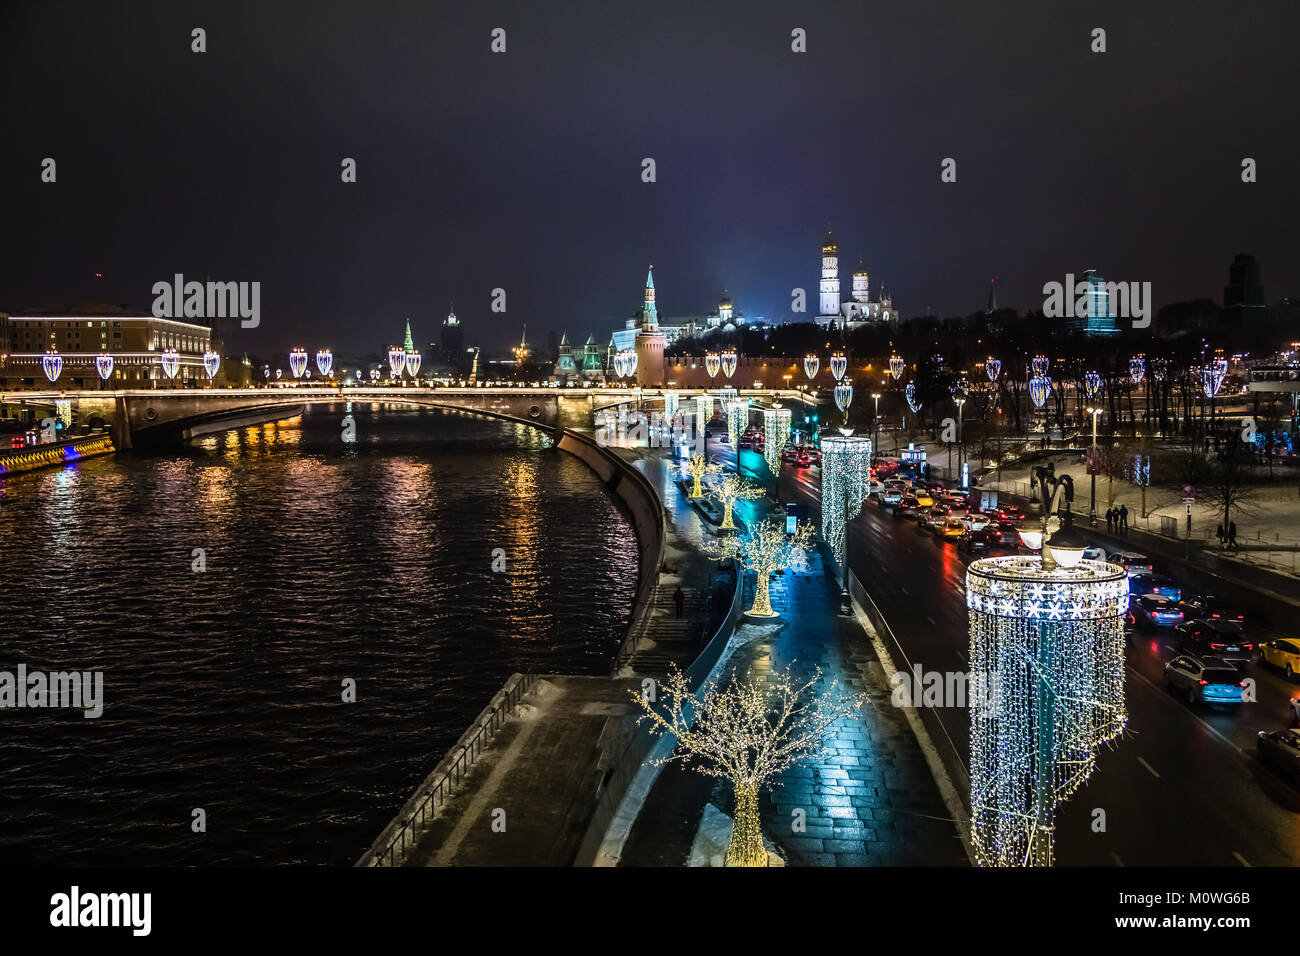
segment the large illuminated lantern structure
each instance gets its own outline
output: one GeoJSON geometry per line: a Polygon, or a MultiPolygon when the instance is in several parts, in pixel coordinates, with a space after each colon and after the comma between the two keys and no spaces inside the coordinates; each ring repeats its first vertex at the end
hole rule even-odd
{"type": "Polygon", "coordinates": [[[1042,509],[1041,530],[1020,532],[1025,547],[1041,553],[987,558],[971,563],[967,575],[967,600],[970,624],[971,704],[971,779],[972,837],[978,864],[996,866],[1051,866],[1055,809],[1087,780],[1093,770],[1099,745],[1118,737],[1126,725],[1123,621],[1129,598],[1127,575],[1120,566],[1082,559],[1085,541],[1071,526],[1071,513],[1056,517],[1060,504],[1072,498],[1073,483],[1068,475],[1057,477],[1050,467],[1036,470],[1042,509]]]}

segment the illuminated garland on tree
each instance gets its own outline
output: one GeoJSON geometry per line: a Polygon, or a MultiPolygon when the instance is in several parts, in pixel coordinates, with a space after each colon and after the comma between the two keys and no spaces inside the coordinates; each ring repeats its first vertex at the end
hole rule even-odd
{"type": "Polygon", "coordinates": [[[971,728],[971,776],[972,836],[978,864],[998,866],[1047,866],[1051,864],[1055,807],[1083,784],[1094,768],[1096,748],[1120,734],[1125,727],[1123,617],[1128,607],[1128,581],[1122,567],[1089,561],[1046,569],[1038,556],[1008,556],[978,560],[968,567],[967,581],[972,685],[971,728]]]}
{"type": "Polygon", "coordinates": [[[821,475],[822,489],[821,514],[823,537],[833,550],[837,562],[843,562],[844,537],[846,517],[856,516],[868,496],[872,450],[872,440],[864,437],[827,435],[821,441],[822,455],[821,475]]]}
{"type": "Polygon", "coordinates": [[[696,499],[703,497],[701,481],[707,474],[715,473],[721,471],[720,465],[710,463],[702,456],[693,456],[686,468],[687,473],[693,480],[693,486],[689,497],[696,499]]]}
{"type": "Polygon", "coordinates": [[[786,534],[784,521],[769,519],[755,525],[744,536],[730,536],[702,543],[701,550],[715,560],[736,559],[744,568],[755,572],[755,594],[753,604],[745,613],[754,617],[775,617],[779,616],[771,607],[769,589],[771,575],[784,570],[804,570],[807,566],[807,556],[813,545],[813,526],[808,523],[797,523],[795,534],[786,534]]]}
{"type": "Polygon", "coordinates": [[[765,492],[749,483],[735,474],[728,474],[720,479],[713,487],[713,496],[724,506],[724,517],[718,528],[728,530],[736,528],[733,518],[733,508],[737,500],[754,500],[764,497],[765,492]]]}
{"type": "Polygon", "coordinates": [[[764,424],[764,456],[773,475],[779,475],[782,453],[789,441],[791,432],[792,416],[790,409],[776,407],[763,410],[764,424]]]}

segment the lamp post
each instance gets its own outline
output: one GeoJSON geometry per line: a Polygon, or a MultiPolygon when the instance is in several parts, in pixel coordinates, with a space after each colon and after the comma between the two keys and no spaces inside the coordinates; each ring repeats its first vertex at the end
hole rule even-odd
{"type": "Polygon", "coordinates": [[[1091,477],[1090,512],[1089,519],[1090,525],[1095,526],[1097,522],[1097,514],[1095,505],[1096,491],[1096,465],[1097,443],[1097,426],[1098,418],[1103,410],[1099,407],[1088,407],[1087,412],[1092,416],[1092,437],[1090,463],[1089,469],[1091,477]]]}
{"type": "Polygon", "coordinates": [[[873,447],[878,447],[879,413],[879,401],[883,393],[875,392],[870,394],[874,401],[873,438],[873,447]]]}
{"type": "Polygon", "coordinates": [[[958,468],[960,473],[964,456],[964,444],[962,441],[962,415],[964,405],[967,399],[964,397],[958,397],[954,399],[958,409],[958,425],[957,434],[959,455],[958,462],[958,468]]]}

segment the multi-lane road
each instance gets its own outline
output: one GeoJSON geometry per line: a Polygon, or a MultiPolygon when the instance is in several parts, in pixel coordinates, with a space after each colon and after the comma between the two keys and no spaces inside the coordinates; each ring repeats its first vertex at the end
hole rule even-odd
{"type": "MultiPolygon", "coordinates": [[[[1256,680],[1258,700],[1233,713],[1212,711],[1171,695],[1163,685],[1163,664],[1176,653],[1169,633],[1137,630],[1128,637],[1126,693],[1130,720],[1125,735],[1101,753],[1092,779],[1060,809],[1055,844],[1058,865],[1188,866],[1289,865],[1300,863],[1300,815],[1289,808],[1300,806],[1300,797],[1257,764],[1254,754],[1257,731],[1287,727],[1289,700],[1300,688],[1260,663],[1245,664],[1242,675],[1256,680]]],[[[870,501],[852,524],[851,566],[889,625],[897,645],[890,648],[898,667],[944,672],[968,670],[969,635],[964,592],[967,559],[954,547],[870,501]]],[[[965,707],[938,710],[941,729],[935,746],[955,752],[964,767],[969,767],[969,718],[965,707]]],[[[783,467],[782,498],[811,504],[814,516],[820,497],[819,469],[787,466],[783,467]]],[[[760,455],[742,451],[742,471],[764,474],[760,455]]],[[[710,442],[714,460],[732,460],[728,444],[710,442]]],[[[1251,631],[1256,640],[1272,636],[1251,631]]]]}

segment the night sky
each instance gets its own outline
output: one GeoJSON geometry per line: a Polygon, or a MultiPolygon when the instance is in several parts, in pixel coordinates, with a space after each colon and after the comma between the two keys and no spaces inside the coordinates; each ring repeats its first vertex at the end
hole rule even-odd
{"type": "Polygon", "coordinates": [[[1219,300],[1233,254],[1256,254],[1269,300],[1300,293],[1297,2],[879,2],[422,3],[4,3],[0,8],[0,214],[0,312],[95,300],[149,309],[153,282],[172,277],[262,282],[262,327],[226,344],[252,351],[326,346],[352,354],[397,342],[407,315],[422,346],[432,340],[453,298],[470,342],[496,348],[553,331],[601,340],[638,307],[647,263],[655,265],[661,315],[706,314],[726,287],[743,312],[790,320],[790,288],[805,287],[815,316],[820,237],[829,222],[840,239],[842,290],[860,257],[905,314],[966,314],[982,307],[992,275],[1003,306],[1040,308],[1042,284],[1092,266],[1108,279],[1152,281],[1156,305],[1204,295],[1219,300]],[[1241,183],[1242,156],[1258,160],[1259,183],[1241,183]],[[1090,53],[1091,29],[1106,27],[1108,53],[1090,53]],[[958,183],[940,183],[940,160],[957,159],[958,183]],[[489,312],[492,288],[507,289],[508,313],[489,312]],[[358,183],[340,182],[341,158],[357,159],[358,183]],[[490,53],[490,30],[507,29],[507,53],[490,53]],[[190,30],[206,28],[208,53],[191,53],[190,30]],[[807,29],[808,53],[790,52],[792,28],[807,29]],[[42,158],[56,158],[58,183],[40,182],[42,158]],[[641,183],[642,158],[656,159],[658,182],[641,183]]]}

